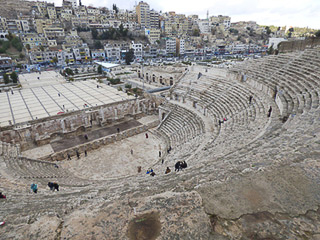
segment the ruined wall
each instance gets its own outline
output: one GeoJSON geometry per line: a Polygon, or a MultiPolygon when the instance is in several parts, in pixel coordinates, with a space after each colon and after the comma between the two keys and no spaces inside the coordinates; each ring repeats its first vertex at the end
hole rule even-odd
{"type": "Polygon", "coordinates": [[[19,143],[22,150],[25,150],[48,143],[52,140],[57,138],[80,133],[92,125],[95,126],[101,126],[123,119],[127,116],[132,117],[142,114],[155,114],[160,103],[160,101],[147,97],[142,99],[137,99],[115,103],[89,109],[47,118],[30,122],[29,121],[27,126],[21,126],[19,125],[7,127],[0,132],[0,141],[11,143],[19,143]]]}
{"type": "Polygon", "coordinates": [[[296,51],[302,51],[306,49],[307,48],[312,48],[318,46],[320,46],[320,38],[308,38],[310,39],[303,40],[291,41],[281,42],[278,47],[279,52],[282,53],[286,53],[296,51]]]}

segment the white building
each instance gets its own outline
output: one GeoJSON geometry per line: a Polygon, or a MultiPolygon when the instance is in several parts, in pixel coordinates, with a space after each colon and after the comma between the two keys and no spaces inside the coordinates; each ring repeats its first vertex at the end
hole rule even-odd
{"type": "Polygon", "coordinates": [[[91,56],[93,60],[102,59],[104,60],[106,56],[105,51],[102,49],[98,49],[100,50],[91,50],[91,56]]]}
{"type": "Polygon", "coordinates": [[[141,43],[139,43],[135,44],[133,41],[130,45],[130,48],[134,50],[134,55],[137,60],[141,60],[143,55],[143,47],[141,43]]]}
{"type": "Polygon", "coordinates": [[[106,57],[108,61],[119,61],[120,59],[121,49],[118,47],[114,47],[110,45],[106,45],[104,49],[106,54],[106,57]]]}
{"type": "Polygon", "coordinates": [[[176,39],[169,39],[167,40],[166,41],[166,54],[176,54],[176,39]]]}

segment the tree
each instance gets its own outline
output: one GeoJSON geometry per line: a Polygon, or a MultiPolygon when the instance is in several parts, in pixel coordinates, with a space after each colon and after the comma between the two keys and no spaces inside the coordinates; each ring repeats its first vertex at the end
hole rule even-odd
{"type": "Polygon", "coordinates": [[[102,67],[103,66],[99,65],[97,70],[99,74],[102,74],[102,67]]]}
{"type": "Polygon", "coordinates": [[[97,49],[102,49],[103,47],[103,46],[99,40],[94,42],[94,47],[97,49]]]}
{"type": "Polygon", "coordinates": [[[271,30],[269,26],[266,26],[265,30],[266,28],[266,33],[269,35],[271,32],[271,30]]]}
{"type": "Polygon", "coordinates": [[[17,83],[18,79],[18,76],[16,72],[12,72],[10,75],[11,79],[12,79],[13,83],[17,83]]]}
{"type": "Polygon", "coordinates": [[[192,35],[193,36],[200,36],[200,33],[199,29],[194,29],[192,35]]]}
{"type": "Polygon", "coordinates": [[[320,37],[320,30],[318,30],[315,34],[316,37],[320,37]]]}
{"type": "Polygon", "coordinates": [[[25,46],[28,51],[31,49],[30,44],[26,44],[26,46],[25,46]]]}
{"type": "Polygon", "coordinates": [[[43,51],[44,51],[44,46],[40,46],[40,50],[43,51]]]}
{"type": "Polygon", "coordinates": [[[25,57],[25,55],[21,53],[20,52],[19,57],[20,59],[24,59],[25,57]]]}
{"type": "Polygon", "coordinates": [[[65,62],[68,66],[69,62],[69,59],[65,59],[65,62]]]}
{"type": "Polygon", "coordinates": [[[134,58],[134,51],[135,50],[131,49],[127,52],[126,51],[125,57],[125,61],[127,65],[130,65],[131,61],[132,62],[134,58]]]}
{"type": "Polygon", "coordinates": [[[93,28],[92,27],[91,32],[93,39],[97,39],[98,37],[98,32],[96,28],[93,28]]]}
{"type": "Polygon", "coordinates": [[[52,60],[53,63],[56,64],[57,64],[58,60],[57,57],[53,57],[52,60]]]}
{"type": "Polygon", "coordinates": [[[6,73],[3,75],[4,83],[7,84],[10,82],[9,77],[6,73]]]}
{"type": "Polygon", "coordinates": [[[116,15],[119,11],[117,6],[115,5],[117,4],[113,4],[112,9],[113,7],[113,9],[116,13],[116,15]]]}

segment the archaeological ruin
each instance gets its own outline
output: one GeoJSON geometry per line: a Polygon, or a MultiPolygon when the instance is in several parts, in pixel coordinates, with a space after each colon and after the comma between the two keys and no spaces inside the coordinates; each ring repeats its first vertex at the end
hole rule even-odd
{"type": "Polygon", "coordinates": [[[146,93],[140,96],[128,95],[103,83],[98,83],[94,80],[69,82],[57,81],[41,86],[33,86],[1,93],[0,124],[0,191],[7,199],[0,199],[0,220],[6,223],[0,227],[0,239],[156,239],[320,239],[320,153],[319,149],[320,137],[320,46],[312,46],[299,51],[289,51],[256,59],[247,60],[225,68],[202,66],[195,64],[178,67],[146,67],[142,71],[138,69],[135,76],[146,81],[173,86],[162,95],[146,93]],[[60,191],[51,191],[47,182],[57,182],[60,187],[60,191]],[[186,161],[187,168],[175,169],[178,161],[186,161]],[[37,184],[39,190],[36,194],[30,191],[31,184],[37,184]]]}

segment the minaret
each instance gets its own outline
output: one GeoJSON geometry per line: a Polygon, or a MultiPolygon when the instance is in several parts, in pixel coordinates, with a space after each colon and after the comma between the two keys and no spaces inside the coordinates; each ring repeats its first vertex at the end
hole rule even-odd
{"type": "Polygon", "coordinates": [[[207,10],[207,20],[209,20],[209,10],[207,10]]]}

